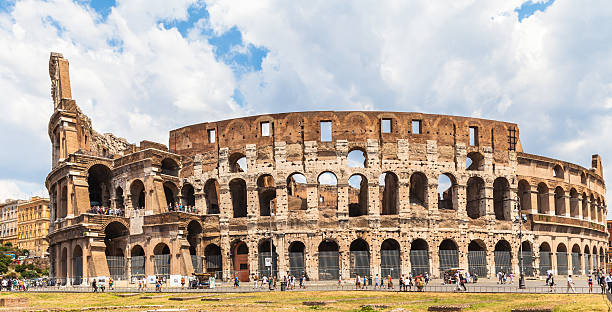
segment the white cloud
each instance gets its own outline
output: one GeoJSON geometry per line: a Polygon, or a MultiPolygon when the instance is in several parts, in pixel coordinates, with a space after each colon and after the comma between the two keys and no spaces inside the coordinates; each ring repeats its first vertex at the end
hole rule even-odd
{"type": "Polygon", "coordinates": [[[45,197],[49,197],[46,189],[41,184],[16,180],[0,180],[0,203],[8,199],[23,199],[30,198],[34,196],[45,197]]]}

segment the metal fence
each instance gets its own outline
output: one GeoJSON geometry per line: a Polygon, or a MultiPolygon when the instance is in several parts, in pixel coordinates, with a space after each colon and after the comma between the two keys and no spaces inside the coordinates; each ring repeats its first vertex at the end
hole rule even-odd
{"type": "Polygon", "coordinates": [[[259,275],[262,276],[276,276],[278,271],[277,267],[278,261],[278,254],[274,253],[273,259],[270,259],[271,263],[271,268],[270,266],[266,266],[266,258],[271,258],[273,253],[269,252],[260,252],[258,258],[258,265],[259,275]]]}
{"type": "Polygon", "coordinates": [[[193,268],[194,269],[194,273],[202,273],[203,271],[203,264],[202,259],[200,256],[196,255],[191,255],[191,259],[193,268]]]}
{"type": "Polygon", "coordinates": [[[579,275],[581,270],[581,257],[580,253],[573,253],[571,254],[572,262],[572,274],[577,275],[579,275]]]}
{"type": "Polygon", "coordinates": [[[83,263],[82,258],[81,256],[77,256],[73,258],[73,270],[74,284],[79,286],[82,282],[83,270],[83,263]]]}
{"type": "Polygon", "coordinates": [[[411,250],[410,253],[411,271],[414,277],[420,274],[429,273],[430,271],[429,254],[428,250],[411,250]]]}
{"type": "Polygon", "coordinates": [[[585,262],[584,260],[585,266],[585,274],[590,274],[591,270],[591,255],[589,254],[585,254],[585,262]]]}
{"type": "Polygon", "coordinates": [[[541,276],[546,276],[548,271],[553,269],[552,268],[552,256],[550,252],[546,252],[542,251],[540,253],[539,274],[541,276]]]}
{"type": "Polygon", "coordinates": [[[468,272],[472,275],[477,275],[480,277],[485,277],[488,275],[487,268],[486,255],[486,251],[468,251],[468,272]]]}
{"type": "Polygon", "coordinates": [[[399,278],[401,274],[401,267],[400,250],[381,250],[381,276],[390,276],[393,278],[399,278]]]}
{"type": "Polygon", "coordinates": [[[523,262],[522,270],[524,275],[527,276],[535,276],[534,259],[534,257],[533,252],[529,251],[524,251],[519,254],[519,257],[522,257],[522,264],[523,262]]]}
{"type": "Polygon", "coordinates": [[[145,276],[145,256],[132,256],[130,260],[131,272],[131,276],[134,277],[140,278],[145,276]]]}
{"type": "Polygon", "coordinates": [[[508,251],[494,251],[495,271],[496,275],[499,272],[512,273],[511,257],[511,253],[508,251]]]}
{"type": "Polygon", "coordinates": [[[171,255],[167,254],[162,254],[164,255],[155,255],[154,258],[154,271],[155,275],[160,276],[167,278],[169,278],[170,272],[170,267],[171,255]]]}
{"type": "Polygon", "coordinates": [[[306,273],[305,272],[304,261],[304,256],[303,252],[290,252],[289,255],[289,274],[295,276],[299,276],[306,273]]]}
{"type": "Polygon", "coordinates": [[[458,251],[456,250],[439,250],[439,260],[440,266],[439,268],[440,272],[440,276],[442,276],[446,270],[459,267],[459,262],[458,251]]]}
{"type": "Polygon", "coordinates": [[[340,268],[339,263],[339,252],[335,251],[324,251],[319,253],[318,259],[319,275],[319,280],[337,280],[339,276],[339,272],[340,268]]]}
{"type": "Polygon", "coordinates": [[[369,251],[350,251],[350,275],[353,276],[357,275],[364,276],[370,276],[370,256],[369,251]]]}
{"type": "Polygon", "coordinates": [[[126,279],[125,264],[126,264],[125,257],[121,256],[106,256],[108,268],[109,268],[110,277],[114,279],[115,280],[121,280],[126,279]]]}
{"type": "Polygon", "coordinates": [[[557,262],[557,274],[560,275],[567,275],[568,273],[568,254],[564,252],[557,252],[556,256],[557,262]]]}
{"type": "Polygon", "coordinates": [[[215,278],[222,279],[222,256],[220,255],[208,255],[210,256],[205,256],[206,268],[206,273],[210,273],[215,275],[215,278]]]}

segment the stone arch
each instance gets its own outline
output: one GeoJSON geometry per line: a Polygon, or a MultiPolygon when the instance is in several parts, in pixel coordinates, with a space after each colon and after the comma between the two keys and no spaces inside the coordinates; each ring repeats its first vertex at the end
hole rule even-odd
{"type": "Polygon", "coordinates": [[[161,162],[161,173],[165,175],[174,176],[178,176],[179,168],[180,168],[178,164],[174,159],[170,158],[164,158],[161,162]]]}
{"type": "Polygon", "coordinates": [[[130,192],[133,209],[144,209],[146,205],[146,196],[144,183],[140,180],[136,179],[131,182],[130,187],[130,192]]]}
{"type": "Polygon", "coordinates": [[[204,252],[206,272],[213,275],[217,278],[222,278],[222,269],[223,265],[221,248],[216,244],[212,243],[205,246],[204,252]]]}
{"type": "Polygon", "coordinates": [[[271,216],[271,212],[272,213],[276,214],[276,188],[274,178],[269,174],[262,174],[257,180],[257,190],[259,202],[260,216],[271,216]]]}
{"type": "Polygon", "coordinates": [[[577,190],[575,188],[571,188],[570,193],[570,216],[575,218],[579,216],[579,205],[580,201],[578,197],[579,197],[577,190]]]}
{"type": "Polygon", "coordinates": [[[546,276],[550,271],[551,273],[553,269],[552,264],[552,250],[550,244],[546,242],[542,242],[539,247],[539,275],[542,276],[546,276]]]}
{"type": "Polygon", "coordinates": [[[300,241],[293,241],[289,246],[288,250],[289,260],[289,273],[290,275],[298,277],[305,274],[305,265],[304,256],[306,247],[304,243],[300,241]]]}
{"type": "Polygon", "coordinates": [[[154,274],[159,277],[169,278],[171,265],[171,252],[169,247],[166,243],[160,242],[155,246],[153,250],[154,256],[154,274]]]}
{"type": "Polygon", "coordinates": [[[288,210],[290,211],[303,210],[307,210],[307,181],[306,177],[302,174],[298,172],[294,172],[287,178],[287,182],[288,210]]]}
{"type": "Polygon", "coordinates": [[[204,195],[206,203],[207,214],[220,214],[219,203],[219,184],[216,179],[208,179],[204,186],[204,195]]]}
{"type": "Polygon", "coordinates": [[[163,187],[164,193],[166,200],[166,204],[168,208],[168,210],[174,210],[178,208],[178,188],[173,182],[167,181],[163,183],[163,187]]]}
{"type": "Polygon", "coordinates": [[[494,180],[493,187],[494,211],[496,220],[503,220],[507,221],[511,219],[510,212],[511,212],[510,201],[510,186],[508,180],[504,177],[499,177],[494,180]]]}
{"type": "Polygon", "coordinates": [[[349,205],[348,209],[349,213],[349,217],[363,216],[368,214],[368,205],[369,201],[368,199],[369,195],[368,188],[368,183],[367,179],[364,175],[360,174],[355,174],[350,176],[348,180],[348,199],[349,205]]]}
{"type": "Polygon", "coordinates": [[[457,197],[458,195],[456,178],[452,174],[448,173],[444,173],[439,176],[438,181],[437,191],[438,195],[438,209],[445,210],[457,210],[457,204],[458,202],[457,197]]]}
{"type": "Polygon", "coordinates": [[[238,277],[241,282],[248,282],[250,273],[248,261],[249,249],[247,245],[244,241],[238,240],[233,243],[231,247],[233,264],[234,276],[238,277]]]}
{"type": "Polygon", "coordinates": [[[582,259],[581,248],[578,244],[574,244],[572,247],[571,253],[572,263],[571,261],[572,267],[572,274],[576,275],[580,275],[582,268],[582,259]]]}
{"type": "Polygon", "coordinates": [[[508,274],[512,272],[512,267],[511,263],[512,255],[511,247],[509,242],[503,239],[501,239],[496,243],[494,251],[495,269],[495,273],[503,272],[508,274]]]}
{"type": "Polygon", "coordinates": [[[258,268],[260,276],[267,276],[269,277],[276,276],[278,271],[278,256],[275,245],[271,239],[265,238],[266,239],[261,239],[258,245],[258,268]],[[266,258],[272,258],[272,266],[266,266],[266,258]]]}
{"type": "Polygon", "coordinates": [[[337,280],[339,276],[339,246],[337,242],[333,240],[329,239],[325,239],[318,245],[318,266],[319,280],[337,280]]]}
{"type": "Polygon", "coordinates": [[[232,203],[233,213],[233,218],[241,218],[247,216],[247,188],[246,183],[243,179],[239,178],[235,178],[229,182],[229,186],[232,203]]]}
{"type": "Polygon", "coordinates": [[[466,208],[468,217],[472,219],[477,219],[485,215],[486,203],[485,201],[486,199],[484,183],[483,179],[477,176],[473,176],[468,179],[466,188],[467,206],[466,208]]]}
{"type": "Polygon", "coordinates": [[[585,267],[584,265],[585,273],[586,275],[590,275],[593,268],[591,265],[592,263],[592,257],[590,249],[587,243],[586,245],[585,243],[583,255],[584,257],[584,261],[585,267]]]}
{"type": "Polygon", "coordinates": [[[112,173],[108,166],[101,164],[95,164],[88,169],[88,173],[87,180],[88,184],[89,198],[90,206],[95,206],[110,207],[110,196],[112,173]]]}
{"type": "Polygon", "coordinates": [[[384,172],[379,178],[379,190],[381,206],[381,215],[394,215],[399,213],[399,180],[396,174],[392,172],[384,172]]]}
{"type": "Polygon", "coordinates": [[[401,274],[401,248],[399,243],[396,239],[388,238],[382,242],[380,250],[381,260],[381,273],[382,277],[389,276],[393,278],[399,278],[401,274]]]}
{"type": "Polygon", "coordinates": [[[479,152],[471,152],[467,154],[466,159],[466,170],[477,170],[481,171],[484,170],[484,156],[479,152]]]}
{"type": "Polygon", "coordinates": [[[247,160],[246,156],[242,153],[238,152],[231,154],[228,159],[230,172],[237,173],[243,172],[247,172],[248,168],[247,160]]]}
{"type": "Polygon", "coordinates": [[[479,239],[473,239],[468,245],[468,272],[472,275],[476,275],[480,277],[486,277],[488,272],[487,267],[487,252],[486,243],[479,239]]]}
{"type": "Polygon", "coordinates": [[[411,271],[414,276],[421,274],[430,273],[429,251],[429,247],[427,242],[423,239],[418,238],[412,241],[410,247],[410,257],[411,271]]]}
{"type": "Polygon", "coordinates": [[[319,210],[337,210],[338,186],[338,181],[336,176],[337,175],[330,171],[324,171],[318,175],[317,181],[318,183],[318,206],[319,210]]]}
{"type": "Polygon", "coordinates": [[[557,274],[562,275],[567,275],[569,267],[568,266],[567,248],[565,244],[560,242],[557,246],[556,250],[557,266],[557,274]]]}
{"type": "Polygon", "coordinates": [[[61,252],[60,261],[60,274],[61,278],[60,282],[62,286],[67,284],[68,276],[68,265],[67,261],[68,261],[67,253],[67,249],[68,248],[64,247],[61,252]]]}
{"type": "Polygon", "coordinates": [[[106,246],[105,250],[105,254],[110,275],[113,279],[118,280],[126,279],[126,274],[125,269],[126,265],[124,251],[127,245],[127,241],[129,237],[129,230],[125,223],[117,221],[111,221],[104,228],[104,241],[106,246]]]}
{"type": "Polygon", "coordinates": [[[144,278],[145,274],[146,258],[145,251],[141,245],[133,245],[130,254],[130,258],[131,276],[141,279],[144,278]]]}
{"type": "Polygon", "coordinates": [[[452,239],[444,239],[440,244],[438,249],[439,261],[439,265],[440,275],[438,276],[443,276],[445,271],[452,268],[459,268],[458,246],[456,242],[452,239]]]}
{"type": "Polygon", "coordinates": [[[370,276],[370,249],[369,245],[363,238],[358,238],[351,242],[349,249],[350,255],[350,267],[351,271],[350,275],[353,276],[357,275],[362,276],[370,276]]]}
{"type": "Polygon", "coordinates": [[[74,248],[73,252],[72,253],[72,271],[73,285],[80,285],[82,284],[83,272],[83,253],[82,248],[78,243],[74,248]]]}
{"type": "Polygon", "coordinates": [[[537,191],[538,191],[537,202],[538,213],[543,214],[548,214],[550,210],[549,197],[549,189],[547,185],[543,182],[542,182],[538,184],[537,191]]]}
{"type": "Polygon", "coordinates": [[[409,195],[410,203],[420,205],[425,207],[427,200],[427,196],[428,186],[427,177],[421,172],[416,172],[411,175],[410,180],[410,190],[409,195]]]}
{"type": "Polygon", "coordinates": [[[124,198],[124,193],[123,189],[119,186],[115,188],[115,207],[118,209],[123,210],[125,209],[124,198]]]}
{"type": "Polygon", "coordinates": [[[565,192],[561,186],[557,186],[555,189],[555,215],[560,216],[565,216],[566,209],[565,204],[565,192]]]}
{"type": "Polygon", "coordinates": [[[518,256],[520,266],[522,261],[523,273],[527,276],[535,276],[534,261],[534,254],[532,244],[530,241],[526,240],[521,243],[518,256]]]}
{"type": "Polygon", "coordinates": [[[354,147],[349,150],[349,151],[347,155],[347,166],[350,168],[366,168],[367,166],[367,154],[363,148],[359,147],[354,147]]]}
{"type": "Polygon", "coordinates": [[[184,204],[189,207],[195,207],[196,203],[195,196],[195,190],[192,184],[188,183],[184,183],[181,190],[181,194],[183,199],[184,204]]]}
{"type": "Polygon", "coordinates": [[[519,203],[522,211],[530,211],[531,209],[531,187],[528,181],[522,179],[518,183],[518,193],[519,203]]]}
{"type": "Polygon", "coordinates": [[[561,179],[565,178],[564,177],[564,168],[557,164],[553,167],[553,177],[561,179]]]}

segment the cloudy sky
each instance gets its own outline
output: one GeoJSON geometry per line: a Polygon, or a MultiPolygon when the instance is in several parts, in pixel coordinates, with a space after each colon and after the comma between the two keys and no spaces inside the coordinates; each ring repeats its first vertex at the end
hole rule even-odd
{"type": "Polygon", "coordinates": [[[306,110],[393,110],[462,115],[518,122],[525,151],[571,161],[589,168],[591,154],[602,154],[606,174],[612,174],[612,146],[607,139],[612,127],[612,7],[609,1],[492,1],[457,0],[453,1],[260,1],[136,0],[127,1],[3,0],[0,4],[0,89],[3,111],[0,115],[0,199],[45,194],[43,183],[51,162],[47,123],[52,110],[48,72],[49,51],[62,52],[70,61],[73,96],[99,132],[112,132],[133,142],[148,139],[167,143],[168,130],[193,123],[254,114],[306,110]]]}

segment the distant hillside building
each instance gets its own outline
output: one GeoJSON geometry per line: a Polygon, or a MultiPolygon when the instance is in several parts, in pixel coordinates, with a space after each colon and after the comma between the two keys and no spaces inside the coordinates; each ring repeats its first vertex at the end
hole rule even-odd
{"type": "Polygon", "coordinates": [[[10,243],[14,246],[16,245],[18,236],[18,205],[24,202],[23,200],[14,200],[10,199],[1,204],[0,205],[0,242],[3,244],[10,243]]]}

